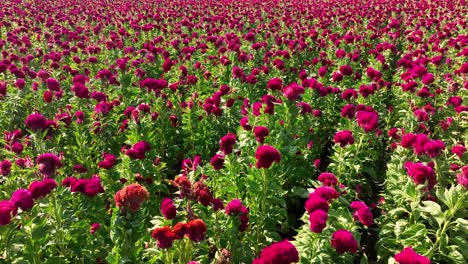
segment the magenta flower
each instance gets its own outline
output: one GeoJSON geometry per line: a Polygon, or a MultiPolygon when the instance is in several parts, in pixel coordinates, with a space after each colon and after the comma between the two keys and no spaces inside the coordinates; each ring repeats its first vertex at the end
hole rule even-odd
{"type": "Polygon", "coordinates": [[[259,259],[255,259],[253,263],[264,263],[287,264],[294,263],[299,261],[299,254],[297,250],[294,245],[287,240],[280,242],[276,242],[269,246],[264,248],[261,253],[259,259]]]}
{"type": "Polygon", "coordinates": [[[268,145],[258,146],[256,153],[255,154],[255,158],[257,159],[256,166],[258,168],[269,168],[275,162],[280,162],[281,158],[281,156],[279,152],[273,147],[268,145]]]}
{"type": "Polygon", "coordinates": [[[426,257],[418,254],[411,248],[413,247],[408,247],[404,249],[400,252],[401,253],[396,254],[394,258],[400,264],[429,264],[432,262],[426,257]]]}
{"type": "Polygon", "coordinates": [[[331,244],[334,249],[340,254],[342,254],[346,252],[355,253],[357,252],[358,247],[358,243],[351,232],[347,230],[341,229],[342,230],[338,230],[333,233],[332,238],[331,244]]]}
{"type": "Polygon", "coordinates": [[[173,199],[168,198],[164,198],[161,204],[161,211],[164,217],[169,220],[175,218],[176,214],[176,209],[172,200],[173,199]]]}
{"type": "Polygon", "coordinates": [[[236,143],[236,135],[231,133],[229,133],[227,134],[221,138],[219,143],[220,149],[225,155],[232,153],[234,144],[236,143]]]}
{"type": "Polygon", "coordinates": [[[354,138],[351,131],[347,130],[342,130],[344,131],[340,131],[335,134],[334,141],[335,143],[340,144],[341,147],[346,147],[344,146],[354,144],[354,138]]]}
{"type": "Polygon", "coordinates": [[[28,190],[24,189],[19,189],[14,192],[13,193],[10,200],[14,205],[16,208],[20,208],[24,211],[25,211],[33,207],[34,203],[32,195],[28,190]]]}
{"type": "Polygon", "coordinates": [[[46,153],[39,155],[37,159],[36,160],[37,165],[38,163],[39,171],[46,176],[50,176],[54,174],[56,169],[62,167],[62,165],[61,161],[59,157],[52,153],[46,153]]]}
{"type": "Polygon", "coordinates": [[[326,222],[328,218],[328,213],[320,209],[317,209],[312,212],[309,217],[310,226],[310,230],[315,233],[319,233],[323,231],[323,230],[326,226],[326,222]]]}
{"type": "Polygon", "coordinates": [[[263,126],[256,126],[254,129],[254,134],[258,142],[263,143],[265,138],[265,137],[269,135],[269,131],[267,127],[263,126]]]}

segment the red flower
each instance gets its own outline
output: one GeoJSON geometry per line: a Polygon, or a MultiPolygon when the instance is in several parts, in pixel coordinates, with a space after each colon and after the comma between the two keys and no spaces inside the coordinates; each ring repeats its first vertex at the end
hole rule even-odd
{"type": "Polygon", "coordinates": [[[33,131],[37,131],[39,130],[41,131],[47,129],[47,119],[43,116],[40,114],[32,114],[28,116],[25,121],[27,127],[33,131]]]}
{"type": "Polygon", "coordinates": [[[358,248],[358,243],[351,232],[347,230],[342,229],[334,232],[332,236],[332,240],[331,243],[333,248],[340,254],[342,254],[346,252],[356,253],[358,248]]]}
{"type": "Polygon", "coordinates": [[[213,166],[214,170],[219,170],[223,168],[224,166],[224,156],[220,154],[215,154],[210,161],[210,164],[213,166]]]}
{"type": "Polygon", "coordinates": [[[459,174],[457,174],[457,183],[464,187],[466,189],[468,189],[468,165],[465,166],[461,168],[461,173],[459,174]]]}
{"type": "Polygon", "coordinates": [[[341,147],[346,147],[344,146],[354,144],[354,138],[351,131],[347,130],[342,130],[344,131],[340,131],[335,134],[334,141],[335,143],[339,143],[341,147]]]}
{"type": "Polygon", "coordinates": [[[429,259],[429,258],[426,257],[418,254],[411,248],[413,247],[408,247],[404,249],[400,252],[401,253],[396,254],[394,258],[400,264],[429,264],[431,263],[429,259]]]}
{"type": "Polygon", "coordinates": [[[62,167],[62,164],[59,158],[59,157],[52,153],[44,153],[39,156],[36,160],[36,161],[39,166],[39,171],[43,174],[47,176],[53,175],[55,172],[56,168],[58,168],[62,167]]]}
{"type": "Polygon", "coordinates": [[[225,155],[232,153],[234,144],[236,143],[236,135],[231,133],[228,133],[228,134],[224,136],[221,138],[219,143],[220,149],[225,155]]]}
{"type": "Polygon", "coordinates": [[[100,228],[100,224],[98,223],[93,223],[90,228],[90,233],[93,234],[100,228]]]}
{"type": "Polygon", "coordinates": [[[301,86],[296,83],[293,83],[283,88],[282,92],[285,97],[290,100],[293,101],[297,100],[304,92],[304,87],[301,86]]]}
{"type": "Polygon", "coordinates": [[[167,227],[156,228],[152,233],[152,237],[157,240],[157,246],[160,248],[168,248],[172,246],[173,242],[173,241],[177,239],[177,235],[173,232],[171,231],[170,227],[166,226],[167,227]]]}
{"type": "Polygon", "coordinates": [[[43,179],[45,180],[39,181],[35,181],[30,184],[29,189],[28,189],[34,199],[38,199],[43,197],[51,192],[57,185],[56,181],[54,179],[48,178],[43,179]]]}
{"type": "Polygon", "coordinates": [[[309,199],[311,195],[315,195],[324,199],[328,201],[330,201],[338,198],[340,194],[333,188],[328,186],[319,186],[321,187],[317,187],[314,191],[313,194],[309,195],[309,199]]]}
{"type": "Polygon", "coordinates": [[[425,152],[429,157],[434,158],[438,156],[439,155],[441,151],[445,149],[445,144],[440,140],[432,140],[434,141],[429,141],[424,144],[424,148],[425,152]]]}
{"type": "Polygon", "coordinates": [[[179,222],[173,227],[172,231],[176,236],[177,239],[181,239],[184,238],[185,235],[188,234],[188,225],[187,223],[179,222]]]}
{"type": "Polygon", "coordinates": [[[149,199],[149,193],[145,187],[137,183],[135,184],[131,184],[118,191],[114,196],[114,200],[117,206],[123,209],[124,213],[128,208],[133,212],[137,211],[145,200],[149,199]]]}
{"type": "Polygon", "coordinates": [[[4,176],[6,176],[10,174],[11,170],[11,165],[12,165],[10,161],[8,160],[2,160],[4,161],[0,162],[0,173],[4,176]]]}
{"type": "Polygon", "coordinates": [[[269,168],[272,164],[274,162],[280,162],[281,158],[281,156],[279,152],[274,147],[267,145],[262,145],[264,146],[259,146],[256,151],[255,156],[257,160],[256,165],[257,168],[269,168]]]}
{"type": "Polygon", "coordinates": [[[267,89],[274,90],[281,90],[283,87],[283,83],[282,79],[278,78],[273,78],[269,80],[267,84],[267,89]]]}
{"type": "Polygon", "coordinates": [[[254,260],[254,263],[265,264],[287,264],[294,263],[299,261],[299,254],[297,250],[294,245],[287,240],[280,242],[276,242],[269,246],[264,248],[261,253],[259,259],[254,260]]]}
{"type": "Polygon", "coordinates": [[[196,219],[189,222],[188,223],[188,235],[190,239],[191,240],[195,242],[199,242],[205,238],[206,233],[207,229],[205,224],[203,220],[201,219],[196,219]]]}
{"type": "Polygon", "coordinates": [[[263,126],[256,126],[254,129],[254,134],[258,142],[262,143],[264,142],[264,138],[269,135],[269,131],[267,127],[263,126]]]}

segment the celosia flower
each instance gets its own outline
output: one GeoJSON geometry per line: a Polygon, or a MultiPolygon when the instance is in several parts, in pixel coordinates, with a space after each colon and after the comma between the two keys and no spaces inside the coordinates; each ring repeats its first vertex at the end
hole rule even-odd
{"type": "Polygon", "coordinates": [[[329,208],[329,204],[328,204],[327,200],[319,196],[314,193],[310,193],[309,197],[305,204],[306,211],[310,214],[314,211],[317,210],[323,210],[324,212],[328,212],[329,208]]]}
{"type": "Polygon", "coordinates": [[[39,155],[40,156],[36,159],[36,163],[37,163],[39,167],[39,171],[43,174],[47,176],[53,175],[54,174],[56,169],[62,167],[62,164],[59,157],[52,153],[46,153],[39,155]]]}
{"type": "Polygon", "coordinates": [[[10,161],[8,160],[2,160],[4,161],[0,162],[0,171],[1,175],[5,176],[9,175],[11,171],[11,167],[12,165],[10,161]]]}
{"type": "Polygon", "coordinates": [[[27,127],[33,131],[42,131],[48,128],[47,123],[47,119],[43,116],[40,114],[31,114],[26,118],[25,122],[27,127]]]}
{"type": "Polygon", "coordinates": [[[310,228],[310,230],[315,233],[320,233],[326,226],[326,222],[328,218],[328,213],[320,209],[316,209],[318,210],[314,210],[309,216],[310,228]]]}
{"type": "Polygon", "coordinates": [[[28,190],[24,189],[19,189],[14,192],[13,193],[10,200],[14,205],[16,208],[20,208],[24,211],[25,211],[33,207],[34,203],[32,195],[28,190]]]}
{"type": "Polygon", "coordinates": [[[429,264],[432,262],[426,257],[418,254],[411,248],[413,247],[408,247],[404,249],[400,252],[401,253],[396,254],[394,258],[400,264],[429,264]]]}
{"type": "Polygon", "coordinates": [[[189,239],[195,242],[199,242],[205,238],[206,233],[207,229],[205,224],[203,220],[201,219],[196,219],[187,223],[188,225],[188,235],[189,239]]]}
{"type": "Polygon", "coordinates": [[[254,134],[258,142],[263,143],[265,138],[265,137],[269,135],[269,131],[267,127],[263,126],[256,126],[254,129],[254,134]]]}
{"type": "Polygon", "coordinates": [[[356,114],[356,119],[359,126],[364,129],[365,132],[369,132],[375,130],[378,126],[378,116],[376,112],[358,111],[356,114]]]}
{"type": "Polygon", "coordinates": [[[56,181],[54,179],[48,178],[43,179],[45,180],[39,181],[35,181],[30,184],[29,189],[28,189],[34,199],[39,199],[50,193],[57,185],[56,181]]]}
{"type": "Polygon", "coordinates": [[[407,148],[412,147],[416,141],[416,135],[412,133],[406,133],[408,134],[404,134],[402,137],[400,144],[402,147],[407,148]]]}
{"type": "Polygon", "coordinates": [[[232,153],[234,144],[236,143],[236,135],[231,133],[228,133],[228,134],[224,136],[220,139],[219,146],[221,151],[226,155],[232,153]]]}
{"type": "Polygon", "coordinates": [[[175,218],[176,214],[176,209],[172,200],[173,199],[168,198],[164,198],[161,204],[161,211],[164,217],[169,220],[175,218]]]}
{"type": "Polygon", "coordinates": [[[406,162],[404,165],[405,169],[406,168],[408,175],[412,178],[416,185],[417,184],[423,184],[426,182],[429,189],[432,189],[436,183],[435,173],[433,169],[429,166],[427,166],[422,163],[418,162],[419,163],[406,162]]]}
{"type": "Polygon", "coordinates": [[[338,181],[335,175],[331,173],[325,172],[323,173],[322,173],[318,176],[318,180],[323,183],[323,185],[329,186],[333,186],[337,184],[338,182],[338,181]]]}
{"type": "Polygon", "coordinates": [[[440,140],[432,140],[434,141],[429,141],[424,144],[424,148],[425,152],[429,157],[434,158],[438,156],[439,155],[441,151],[445,149],[445,144],[440,140]]]}
{"type": "Polygon", "coordinates": [[[341,147],[346,147],[344,146],[354,144],[354,138],[351,131],[347,130],[342,130],[344,131],[340,131],[335,134],[334,141],[335,143],[340,144],[341,147]]]}
{"type": "Polygon", "coordinates": [[[187,223],[179,222],[173,227],[172,232],[176,235],[176,239],[183,239],[186,234],[187,236],[188,232],[188,225],[187,223]]]}
{"type": "Polygon", "coordinates": [[[299,253],[293,244],[292,244],[287,240],[283,240],[285,241],[279,242],[273,243],[273,244],[263,249],[259,257],[261,258],[255,259],[253,263],[260,264],[287,264],[294,263],[299,261],[299,253]]]}
{"type": "Polygon", "coordinates": [[[162,249],[171,247],[173,243],[173,241],[177,239],[176,233],[172,232],[172,231],[170,227],[166,226],[164,227],[156,228],[152,233],[152,237],[157,240],[157,246],[162,249]]]}
{"type": "Polygon", "coordinates": [[[219,170],[223,168],[224,166],[224,156],[220,154],[215,154],[210,161],[210,164],[213,166],[214,170],[219,170]]]}
{"type": "Polygon", "coordinates": [[[316,188],[313,193],[308,196],[315,195],[324,199],[330,202],[330,201],[338,198],[340,194],[332,187],[328,186],[320,186],[316,188]]]}
{"type": "Polygon", "coordinates": [[[131,184],[118,191],[114,196],[114,200],[117,206],[121,208],[125,212],[128,208],[133,212],[137,211],[141,206],[145,200],[149,199],[149,193],[145,187],[137,183],[135,184],[131,184]]]}
{"type": "Polygon", "coordinates": [[[264,146],[259,146],[256,151],[255,156],[257,160],[256,165],[257,168],[269,168],[273,163],[274,162],[280,162],[281,158],[281,156],[279,152],[274,147],[267,145],[262,145],[264,146]]]}
{"type": "Polygon", "coordinates": [[[457,155],[460,159],[463,156],[466,151],[466,147],[462,145],[457,145],[453,147],[452,146],[451,153],[457,155]]]}
{"type": "Polygon", "coordinates": [[[334,249],[340,254],[342,254],[346,252],[356,253],[358,248],[358,243],[351,232],[347,230],[341,229],[342,230],[338,230],[333,233],[332,238],[331,244],[334,249]]]}
{"type": "Polygon", "coordinates": [[[283,88],[282,92],[285,97],[290,100],[293,101],[297,100],[304,92],[304,87],[301,86],[296,83],[293,83],[283,88]]]}
{"type": "Polygon", "coordinates": [[[98,223],[93,223],[90,228],[89,232],[92,234],[93,234],[100,228],[100,224],[98,223]]]}
{"type": "Polygon", "coordinates": [[[2,200],[4,201],[0,201],[0,226],[9,224],[11,222],[11,218],[16,215],[17,212],[16,209],[15,205],[11,202],[7,200],[2,200]]]}
{"type": "Polygon", "coordinates": [[[466,189],[468,189],[468,165],[465,166],[461,168],[461,173],[459,174],[457,174],[457,183],[462,186],[466,189]]]}
{"type": "Polygon", "coordinates": [[[372,213],[369,208],[365,203],[358,201],[353,201],[350,206],[351,208],[355,210],[354,214],[353,215],[354,218],[359,220],[362,224],[369,227],[372,226],[373,222],[373,217],[372,213]]]}
{"type": "Polygon", "coordinates": [[[99,162],[98,165],[99,168],[109,169],[113,167],[115,165],[116,161],[116,157],[113,155],[108,153],[104,153],[103,156],[104,160],[99,162]]]}

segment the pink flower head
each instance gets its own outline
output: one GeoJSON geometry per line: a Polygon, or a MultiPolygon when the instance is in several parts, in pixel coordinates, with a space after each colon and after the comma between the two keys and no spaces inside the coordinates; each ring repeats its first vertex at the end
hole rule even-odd
{"type": "Polygon", "coordinates": [[[337,184],[338,182],[338,181],[335,175],[331,173],[325,172],[323,173],[322,173],[318,176],[318,180],[323,183],[323,185],[329,186],[333,186],[337,184]]]}
{"type": "Polygon", "coordinates": [[[347,230],[342,229],[334,232],[332,236],[332,240],[331,243],[333,248],[340,254],[342,254],[346,252],[355,253],[357,252],[358,247],[358,243],[351,232],[347,230]]]}
{"type": "Polygon", "coordinates": [[[27,127],[33,131],[42,131],[48,128],[47,123],[47,119],[43,116],[40,114],[31,114],[26,118],[25,122],[27,127]]]}
{"type": "Polygon", "coordinates": [[[39,181],[35,181],[31,183],[28,190],[31,194],[34,199],[36,200],[41,198],[45,196],[51,192],[57,185],[57,183],[54,179],[48,178],[43,179],[45,180],[39,181]]]}
{"type": "Polygon", "coordinates": [[[40,156],[36,159],[36,163],[37,163],[39,167],[39,171],[43,174],[47,176],[50,176],[54,174],[56,169],[62,167],[62,164],[59,157],[52,153],[46,153],[39,155],[40,156]]]}
{"type": "Polygon", "coordinates": [[[394,256],[395,260],[400,264],[429,264],[432,262],[426,257],[418,254],[411,248],[413,247],[407,247],[404,249],[399,253],[394,256]]]}
{"type": "Polygon", "coordinates": [[[219,143],[220,149],[225,155],[232,153],[234,144],[236,143],[236,135],[231,133],[229,133],[227,134],[221,138],[219,143]]]}
{"type": "Polygon", "coordinates": [[[254,134],[258,142],[263,143],[266,136],[267,137],[269,135],[269,131],[267,127],[263,126],[256,126],[254,129],[254,134]]]}
{"type": "Polygon", "coordinates": [[[93,234],[100,228],[100,224],[98,223],[93,223],[90,227],[90,233],[93,234]]]}
{"type": "Polygon", "coordinates": [[[432,189],[436,183],[435,173],[433,169],[431,167],[419,162],[418,163],[406,162],[404,166],[406,169],[409,176],[413,179],[414,183],[419,185],[427,182],[428,188],[432,189]]]}
{"type": "Polygon", "coordinates": [[[355,219],[357,219],[364,225],[370,227],[373,223],[373,217],[372,213],[369,208],[365,203],[358,201],[353,201],[350,206],[350,207],[354,209],[355,211],[353,215],[355,219]]]}
{"type": "Polygon", "coordinates": [[[263,145],[258,147],[255,154],[255,158],[257,159],[256,166],[258,168],[268,168],[275,162],[280,162],[281,158],[281,156],[279,152],[274,147],[267,145],[263,145]]]}
{"type": "Polygon", "coordinates": [[[9,224],[11,222],[11,218],[16,215],[17,211],[15,206],[12,202],[7,200],[2,200],[4,201],[0,201],[0,226],[9,224]]]}
{"type": "Polygon", "coordinates": [[[309,217],[310,226],[310,230],[315,233],[320,233],[326,226],[326,222],[328,218],[328,213],[320,209],[317,209],[312,212],[309,217]]]}
{"type": "Polygon", "coordinates": [[[369,132],[375,130],[378,126],[378,117],[377,113],[373,111],[369,112],[365,111],[358,111],[356,114],[356,119],[358,123],[359,126],[364,129],[365,132],[369,132]]]}
{"type": "Polygon", "coordinates": [[[24,211],[25,211],[33,207],[34,203],[32,195],[28,190],[24,189],[19,189],[14,192],[13,193],[10,200],[14,205],[16,208],[20,208],[24,211]]]}
{"type": "Polygon", "coordinates": [[[445,149],[445,144],[440,140],[435,140],[433,141],[429,141],[424,144],[424,148],[425,152],[429,157],[433,158],[437,157],[440,153],[441,151],[445,149]]]}
{"type": "Polygon", "coordinates": [[[462,186],[466,189],[468,189],[468,165],[465,166],[461,168],[461,173],[459,174],[457,174],[457,183],[462,186]]]}
{"type": "Polygon", "coordinates": [[[157,246],[162,249],[171,247],[173,243],[173,241],[177,239],[177,235],[172,231],[170,227],[167,226],[165,227],[156,228],[152,233],[152,237],[157,240],[157,246]]]}
{"type": "Polygon", "coordinates": [[[317,210],[323,210],[324,212],[328,212],[329,208],[329,204],[328,204],[327,200],[319,196],[314,193],[310,193],[309,197],[305,204],[306,211],[310,214],[314,211],[317,210]]]}
{"type": "Polygon", "coordinates": [[[342,130],[344,131],[340,131],[335,134],[334,141],[335,143],[340,144],[341,147],[346,147],[344,146],[354,144],[354,138],[351,131],[347,130],[342,130]]]}
{"type": "Polygon", "coordinates": [[[287,240],[280,242],[276,242],[269,246],[264,248],[261,253],[259,259],[254,260],[254,263],[269,264],[287,264],[294,263],[299,261],[299,254],[297,250],[294,245],[287,240]]]}
{"type": "Polygon", "coordinates": [[[214,170],[219,170],[223,168],[224,166],[224,156],[220,154],[215,154],[210,161],[210,164],[213,166],[214,170]]]}
{"type": "Polygon", "coordinates": [[[301,86],[296,83],[293,83],[289,85],[285,87],[284,87],[282,91],[284,96],[288,99],[292,101],[298,100],[300,96],[305,92],[304,87],[301,86]]]}
{"type": "Polygon", "coordinates": [[[164,198],[161,204],[161,211],[164,217],[169,220],[175,218],[176,214],[176,209],[172,200],[173,199],[168,198],[164,198]]]}

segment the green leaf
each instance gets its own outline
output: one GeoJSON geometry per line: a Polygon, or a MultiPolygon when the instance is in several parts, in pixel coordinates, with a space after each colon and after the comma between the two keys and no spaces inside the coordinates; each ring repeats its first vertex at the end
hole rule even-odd
{"type": "Polygon", "coordinates": [[[400,235],[400,239],[405,239],[416,238],[424,236],[427,234],[427,230],[424,224],[421,224],[419,223],[411,226],[407,229],[400,235]]]}
{"type": "Polygon", "coordinates": [[[444,220],[444,214],[442,213],[441,206],[438,204],[432,201],[423,201],[424,206],[419,207],[419,210],[431,216],[436,220],[439,225],[439,227],[443,224],[444,220]]]}

